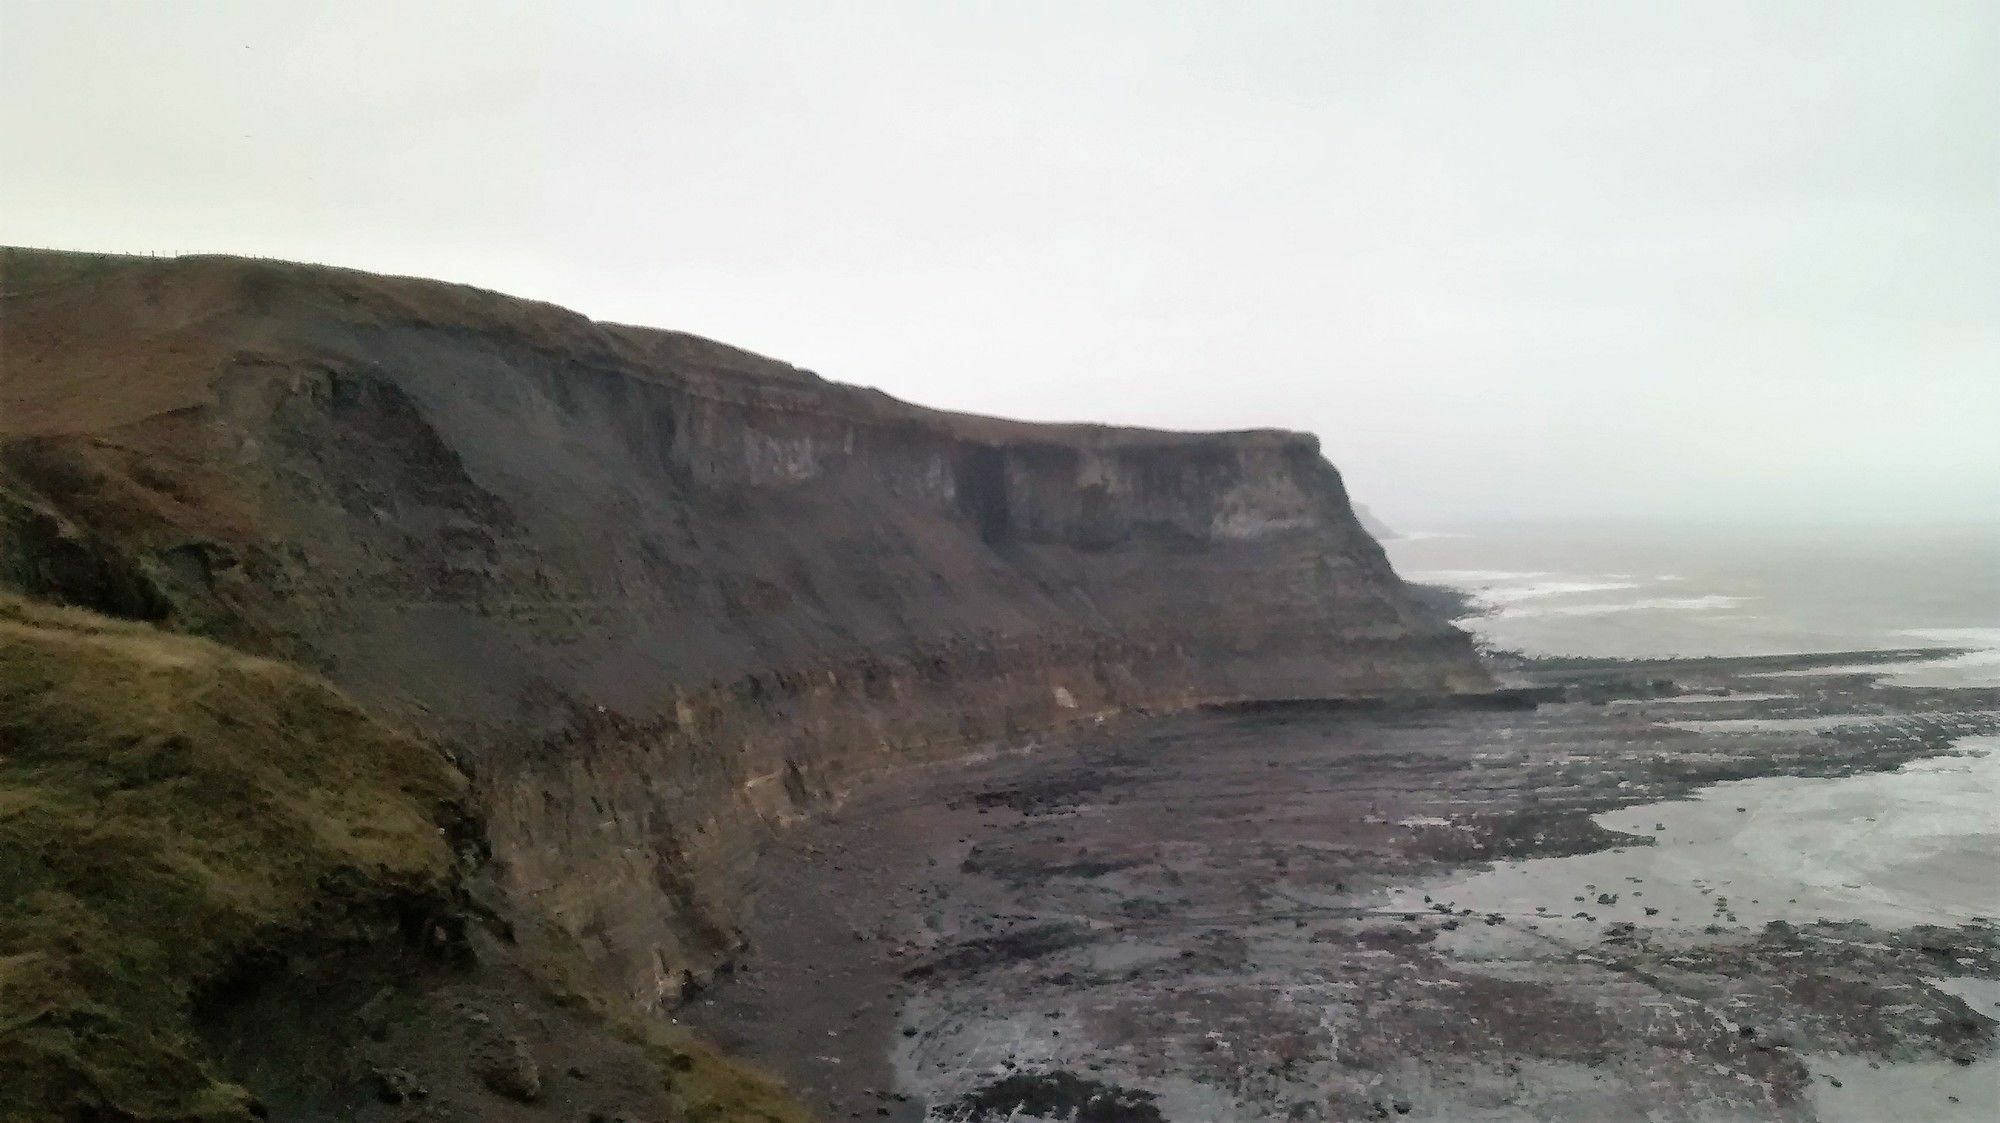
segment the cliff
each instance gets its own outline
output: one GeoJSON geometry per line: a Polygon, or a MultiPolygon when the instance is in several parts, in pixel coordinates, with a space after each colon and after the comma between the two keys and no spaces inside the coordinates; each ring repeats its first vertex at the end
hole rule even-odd
{"type": "Polygon", "coordinates": [[[1418,609],[1356,516],[1312,436],[1274,431],[1197,434],[1010,422],[927,410],[691,335],[594,322],[551,306],[436,282],[230,258],[135,259],[8,250],[0,258],[0,585],[166,626],[312,667],[383,715],[446,744],[469,774],[501,887],[583,950],[605,987],[642,1008],[672,999],[734,945],[741,871],[763,830],[836,798],[867,771],[1124,711],[1244,698],[1432,695],[1489,688],[1464,636],[1418,609]]]}

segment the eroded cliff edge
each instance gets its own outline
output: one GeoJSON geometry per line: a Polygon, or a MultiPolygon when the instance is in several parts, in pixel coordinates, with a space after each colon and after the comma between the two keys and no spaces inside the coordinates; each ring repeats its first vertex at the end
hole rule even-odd
{"type": "Polygon", "coordinates": [[[594,322],[554,307],[447,284],[229,258],[140,259],[6,250],[0,264],[0,581],[33,595],[155,621],[310,665],[373,706],[451,744],[471,774],[503,886],[583,950],[609,988],[642,1007],[668,999],[730,951],[742,902],[737,877],[765,828],[832,798],[869,770],[1126,710],[1255,697],[1426,695],[1488,688],[1465,636],[1418,610],[1354,515],[1338,476],[1309,435],[1271,431],[1189,434],[1006,422],[927,410],[689,335],[594,322]]]}

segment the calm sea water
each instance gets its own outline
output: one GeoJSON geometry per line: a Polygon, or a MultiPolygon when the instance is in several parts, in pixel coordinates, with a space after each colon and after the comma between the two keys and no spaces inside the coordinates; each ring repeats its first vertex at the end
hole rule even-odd
{"type": "Polygon", "coordinates": [[[1501,523],[1420,531],[1384,543],[1398,572],[1407,579],[1473,591],[1486,612],[1462,623],[1493,646],[1532,653],[1632,657],[1793,653],[1932,646],[1973,647],[1972,654],[1904,672],[1939,685],[2000,685],[2000,523],[1917,527],[1771,528],[1602,522],[1501,523]]]}

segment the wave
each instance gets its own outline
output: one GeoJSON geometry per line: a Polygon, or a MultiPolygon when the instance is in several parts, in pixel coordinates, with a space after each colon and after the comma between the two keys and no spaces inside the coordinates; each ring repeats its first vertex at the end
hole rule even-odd
{"type": "Polygon", "coordinates": [[[1945,646],[1988,648],[2000,649],[2000,627],[1951,627],[1947,628],[1926,628],[1902,629],[1900,633],[1945,646]]]}
{"type": "Polygon", "coordinates": [[[1494,615],[1505,618],[1521,618],[1543,616],[1594,616],[1636,611],[1705,611],[1733,607],[1746,601],[1745,597],[1716,594],[1694,597],[1643,598],[1620,602],[1597,602],[1581,604],[1537,605],[1503,608],[1494,615]]]}
{"type": "Polygon", "coordinates": [[[1531,579],[1550,576],[1550,571],[1527,571],[1480,569],[1440,569],[1413,572],[1405,576],[1410,581],[1463,587],[1467,586],[1484,587],[1515,580],[1531,579]]]}
{"type": "Polygon", "coordinates": [[[1956,655],[1920,658],[1897,662],[1768,672],[1759,677],[1805,677],[1812,674],[1866,674],[1876,676],[1886,684],[1909,687],[2000,687],[2000,628],[1982,627],[1958,627],[1954,628],[1900,628],[1896,634],[1946,646],[1969,649],[1956,655]]]}
{"type": "Polygon", "coordinates": [[[1628,581],[1557,580],[1536,583],[1520,587],[1492,589],[1480,592],[1477,598],[1490,604],[1504,605],[1521,601],[1594,592],[1639,588],[1639,583],[1628,581]]]}

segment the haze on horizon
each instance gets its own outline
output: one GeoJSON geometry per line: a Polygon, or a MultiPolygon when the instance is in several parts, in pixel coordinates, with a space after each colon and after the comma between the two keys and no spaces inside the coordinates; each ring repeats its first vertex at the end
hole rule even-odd
{"type": "Polygon", "coordinates": [[[125,252],[254,254],[449,279],[553,301],[596,317],[692,330],[929,405],[1012,416],[1191,428],[1286,427],[1316,431],[1359,500],[1406,529],[1491,517],[1605,515],[1795,521],[1974,520],[2000,511],[2000,6],[1984,2],[1883,4],[905,3],[438,4],[0,3],[0,243],[125,252]]]}

